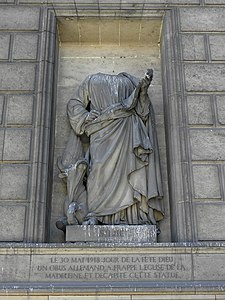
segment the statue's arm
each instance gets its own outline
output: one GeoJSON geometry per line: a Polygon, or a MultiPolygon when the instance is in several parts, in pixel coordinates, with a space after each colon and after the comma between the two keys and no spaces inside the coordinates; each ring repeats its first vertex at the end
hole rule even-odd
{"type": "Polygon", "coordinates": [[[95,119],[99,114],[100,113],[92,109],[90,112],[86,109],[89,103],[89,90],[88,88],[90,77],[89,75],[79,87],[73,96],[69,101],[67,107],[67,112],[71,126],[77,135],[81,135],[84,133],[85,129],[85,125],[89,122],[95,119]]]}
{"type": "Polygon", "coordinates": [[[149,113],[149,109],[150,101],[148,93],[148,89],[152,81],[153,77],[153,71],[152,69],[148,69],[144,77],[140,80],[136,90],[137,95],[136,96],[138,99],[137,104],[136,102],[135,110],[140,117],[145,121],[148,117],[149,113]]]}

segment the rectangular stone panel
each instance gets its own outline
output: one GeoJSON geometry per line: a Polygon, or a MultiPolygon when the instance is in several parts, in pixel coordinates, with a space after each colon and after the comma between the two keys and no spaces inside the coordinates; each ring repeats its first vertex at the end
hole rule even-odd
{"type": "Polygon", "coordinates": [[[5,130],[0,128],[0,160],[4,159],[3,158],[3,150],[4,138],[5,130]]]}
{"type": "Polygon", "coordinates": [[[91,253],[89,255],[84,253],[75,255],[50,255],[46,256],[38,255],[33,256],[31,264],[30,281],[35,282],[47,281],[54,282],[62,282],[71,281],[75,282],[84,281],[120,281],[163,281],[186,280],[191,280],[191,256],[187,254],[147,254],[135,253],[129,254],[127,250],[127,253],[104,254],[104,253],[95,254],[91,253]]]}
{"type": "Polygon", "coordinates": [[[192,96],[187,96],[188,118],[188,123],[191,124],[200,124],[198,125],[208,124],[212,125],[213,123],[212,112],[211,105],[210,96],[206,95],[190,95],[192,96]]]}
{"type": "Polygon", "coordinates": [[[30,129],[20,129],[22,128],[17,129],[13,129],[9,128],[11,129],[6,129],[4,146],[3,159],[4,160],[9,160],[16,161],[14,160],[23,161],[27,161],[30,159],[30,155],[31,139],[32,138],[31,131],[30,129]]]}
{"type": "Polygon", "coordinates": [[[194,187],[194,197],[197,198],[221,198],[219,181],[218,170],[217,166],[209,165],[197,165],[193,166],[194,187]]]}
{"type": "Polygon", "coordinates": [[[8,97],[7,108],[7,113],[6,120],[7,124],[14,125],[28,125],[32,124],[33,108],[33,95],[23,94],[25,95],[12,95],[8,97]]]}
{"type": "Polygon", "coordinates": [[[204,37],[203,35],[199,35],[189,34],[187,35],[182,35],[182,41],[183,59],[186,60],[204,60],[206,59],[204,41],[204,37]]]}
{"type": "Polygon", "coordinates": [[[194,265],[194,275],[196,280],[211,280],[209,281],[218,280],[224,280],[225,276],[225,254],[214,254],[212,259],[212,255],[208,254],[196,254],[194,257],[193,261],[194,265]]]}
{"type": "Polygon", "coordinates": [[[71,225],[66,227],[66,242],[97,242],[99,243],[104,242],[113,243],[117,242],[126,243],[134,242],[138,243],[157,242],[157,237],[156,226],[152,225],[141,225],[137,226],[127,225],[77,225],[71,225]]]}
{"type": "Polygon", "coordinates": [[[1,90],[33,90],[34,88],[35,74],[35,64],[31,63],[3,63],[1,64],[0,65],[0,80],[1,90]]]}
{"type": "Polygon", "coordinates": [[[80,41],[82,44],[91,43],[98,44],[99,42],[99,22],[98,20],[92,21],[94,20],[82,19],[79,21],[80,31],[80,41]]]}
{"type": "Polygon", "coordinates": [[[180,8],[180,12],[181,30],[184,31],[224,31],[225,29],[225,9],[223,8],[209,8],[203,7],[199,8],[191,8],[187,7],[189,8],[180,8]]]}
{"type": "Polygon", "coordinates": [[[13,53],[13,59],[36,59],[37,55],[38,43],[38,35],[36,34],[16,34],[14,38],[13,53]]]}
{"type": "Polygon", "coordinates": [[[0,59],[5,59],[7,60],[9,56],[9,48],[10,38],[10,34],[1,33],[0,36],[0,59]]]}
{"type": "Polygon", "coordinates": [[[216,97],[216,102],[217,108],[218,120],[221,125],[224,125],[225,123],[225,95],[219,95],[217,96],[216,97]]]}
{"type": "Polygon", "coordinates": [[[3,112],[4,100],[4,96],[2,95],[0,95],[0,124],[2,124],[3,116],[3,112]]]}
{"type": "MultiPolygon", "coordinates": [[[[0,255],[0,263],[2,271],[0,274],[0,282],[5,282],[13,280],[15,276],[14,274],[16,273],[19,280],[18,281],[22,280],[27,281],[29,280],[29,267],[30,269],[29,260],[30,260],[29,255],[17,255],[8,254],[4,255],[0,255]]],[[[23,296],[18,296],[22,299],[23,296]]],[[[18,211],[19,213],[20,211],[20,206],[18,211]]],[[[5,298],[8,300],[8,296],[5,298]]],[[[14,300],[13,297],[12,300],[14,300]]],[[[10,295],[9,298],[10,300],[10,295]]]]}
{"type": "MultiPolygon", "coordinates": [[[[0,232],[0,239],[2,242],[5,241],[11,241],[13,242],[18,241],[23,241],[24,231],[25,217],[25,213],[26,209],[25,206],[19,205],[14,206],[6,205],[1,205],[0,208],[0,228],[3,228],[0,232]]],[[[19,273],[18,276],[22,276],[19,273]]],[[[3,281],[1,280],[0,280],[1,283],[3,281]]],[[[15,265],[14,263],[14,267],[15,269],[15,265]]],[[[9,277],[10,281],[11,277],[9,277]]],[[[12,264],[11,269],[13,266],[12,264]]],[[[23,267],[26,268],[26,266],[23,267]]]]}
{"type": "MultiPolygon", "coordinates": [[[[49,300],[49,296],[30,296],[32,295],[26,296],[20,296],[22,295],[16,296],[11,296],[7,295],[7,300],[49,300]]],[[[0,300],[6,300],[5,296],[0,296],[0,300]]],[[[206,300],[208,300],[207,298],[206,300]]]]}
{"type": "Polygon", "coordinates": [[[1,172],[0,181],[0,199],[8,200],[26,200],[27,198],[27,189],[29,176],[29,167],[25,165],[19,165],[16,164],[12,165],[1,165],[0,168],[1,172]]]}
{"type": "Polygon", "coordinates": [[[225,228],[225,217],[224,219],[225,211],[225,207],[224,203],[218,204],[214,203],[208,203],[206,204],[200,205],[196,205],[196,212],[197,228],[198,240],[202,241],[206,240],[208,241],[225,240],[225,231],[220,228],[225,228]]]}
{"type": "Polygon", "coordinates": [[[225,37],[224,33],[223,35],[219,34],[221,35],[209,35],[209,40],[211,55],[212,60],[225,60],[225,50],[224,52],[225,46],[225,37]]]}
{"type": "Polygon", "coordinates": [[[0,23],[0,29],[13,30],[13,29],[20,30],[38,30],[39,26],[39,17],[40,9],[36,7],[18,6],[1,6],[0,9],[0,16],[1,14],[0,23]]]}
{"type": "Polygon", "coordinates": [[[189,91],[224,91],[225,73],[224,69],[224,64],[186,64],[184,67],[185,74],[186,90],[189,91]]]}
{"type": "Polygon", "coordinates": [[[225,160],[225,129],[191,129],[190,132],[191,151],[191,155],[193,160],[225,160]]]}

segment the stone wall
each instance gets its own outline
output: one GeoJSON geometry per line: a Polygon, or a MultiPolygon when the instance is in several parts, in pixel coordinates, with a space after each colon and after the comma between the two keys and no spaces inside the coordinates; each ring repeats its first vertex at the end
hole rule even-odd
{"type": "Polygon", "coordinates": [[[0,131],[0,153],[1,157],[0,168],[1,175],[0,180],[0,225],[2,229],[0,235],[1,241],[33,241],[44,240],[46,235],[45,218],[45,212],[48,206],[46,199],[47,185],[46,179],[47,173],[43,171],[48,168],[49,157],[50,131],[50,117],[52,108],[50,108],[51,96],[53,92],[53,77],[50,73],[54,66],[54,58],[49,56],[48,48],[55,38],[54,31],[46,33],[46,24],[49,20],[44,9],[38,6],[0,5],[0,12],[0,87],[0,120],[1,124],[0,131]]]}
{"type": "MultiPolygon", "coordinates": [[[[64,300],[97,299],[101,300],[190,299],[206,299],[213,300],[224,299],[224,243],[217,240],[224,240],[225,150],[225,67],[225,0],[151,0],[146,1],[122,0],[9,0],[0,2],[0,199],[0,240],[8,243],[0,243],[0,299],[17,300],[64,300]],[[52,186],[57,183],[57,172],[53,174],[54,156],[53,148],[56,144],[56,154],[63,149],[59,135],[64,136],[64,130],[56,118],[56,111],[66,121],[61,114],[65,107],[65,96],[70,94],[65,83],[60,86],[60,74],[58,53],[67,53],[67,59],[72,48],[58,50],[66,38],[74,35],[74,24],[75,20],[130,19],[152,19],[160,17],[162,21],[160,48],[161,53],[156,66],[159,84],[163,91],[159,116],[158,123],[165,135],[161,135],[161,153],[168,168],[164,171],[164,184],[168,182],[167,215],[161,242],[177,241],[177,244],[167,243],[132,245],[102,244],[42,244],[49,241],[49,233],[62,206],[60,199],[52,198],[52,186]],[[119,280],[97,280],[92,273],[79,277],[87,267],[82,260],[75,265],[80,271],[69,273],[68,260],[83,256],[85,264],[92,260],[91,266],[102,266],[106,273],[116,269],[115,276],[120,276],[119,268],[128,267],[119,280]],[[104,259],[117,258],[118,263],[106,264],[104,259]],[[134,271],[144,267],[144,272],[136,275],[134,271]],[[63,99],[59,106],[57,100],[63,94],[63,99]],[[59,25],[61,21],[64,25],[64,32],[59,25]],[[76,282],[69,276],[77,276],[76,282]],[[159,67],[161,59],[161,72],[159,67]]],[[[61,242],[62,237],[58,237],[55,230],[51,241],[61,242]]],[[[152,89],[154,99],[156,89],[152,89]]]]}
{"type": "Polygon", "coordinates": [[[56,24],[57,19],[84,18],[90,17],[101,18],[148,18],[156,14],[165,15],[161,43],[162,69],[168,165],[168,175],[171,211],[172,241],[223,240],[225,234],[219,229],[225,225],[223,216],[224,208],[224,100],[224,79],[225,9],[223,0],[209,0],[169,1],[157,0],[144,2],[128,1],[64,1],[12,0],[0,2],[0,73],[1,79],[0,102],[1,111],[0,120],[0,151],[1,157],[0,168],[1,174],[0,185],[1,227],[6,229],[1,231],[0,237],[1,241],[47,241],[50,222],[53,155],[52,148],[54,134],[55,108],[54,94],[57,74],[57,61],[56,24]]]}

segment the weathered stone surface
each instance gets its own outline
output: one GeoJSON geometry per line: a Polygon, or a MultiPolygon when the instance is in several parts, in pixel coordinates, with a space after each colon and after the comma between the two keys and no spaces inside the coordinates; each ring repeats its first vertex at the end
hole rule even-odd
{"type": "Polygon", "coordinates": [[[13,30],[13,29],[28,30],[37,30],[39,27],[39,15],[40,9],[36,7],[14,6],[1,6],[0,9],[0,16],[1,14],[0,23],[0,29],[13,30]]]}
{"type": "Polygon", "coordinates": [[[33,97],[32,95],[28,95],[24,94],[26,95],[15,95],[9,96],[8,100],[7,109],[7,115],[6,120],[7,124],[17,125],[23,125],[28,124],[26,125],[32,124],[33,106],[33,97]]]}
{"type": "Polygon", "coordinates": [[[192,157],[193,160],[225,160],[225,130],[223,129],[216,129],[212,130],[208,129],[198,130],[199,129],[197,129],[190,130],[191,149],[192,157]]]}
{"type": "Polygon", "coordinates": [[[30,277],[31,282],[38,281],[36,282],[47,281],[55,282],[60,281],[62,282],[71,281],[75,282],[84,281],[90,282],[95,281],[105,282],[103,281],[115,281],[119,282],[128,281],[157,281],[190,280],[191,278],[191,257],[187,254],[176,254],[178,255],[163,253],[165,254],[152,254],[133,252],[132,254],[127,251],[124,253],[113,253],[85,254],[77,254],[76,256],[66,255],[50,255],[43,257],[43,255],[37,255],[33,257],[32,261],[30,277]]]}
{"type": "Polygon", "coordinates": [[[209,35],[209,41],[210,45],[211,55],[212,60],[225,60],[225,54],[223,50],[225,47],[225,35],[209,35]]]}
{"type": "Polygon", "coordinates": [[[225,271],[224,267],[225,255],[223,254],[214,256],[213,259],[209,259],[211,258],[209,254],[197,254],[194,258],[194,267],[195,265],[194,271],[196,280],[200,279],[201,280],[223,280],[225,276],[225,271]],[[209,265],[210,267],[210,273],[208,270],[209,265]],[[221,263],[221,260],[223,260],[223,263],[221,263]],[[207,268],[206,266],[207,263],[207,268]]]}
{"type": "MultiPolygon", "coordinates": [[[[6,255],[8,254],[4,255],[6,256],[0,255],[0,262],[2,269],[3,272],[0,276],[0,281],[2,282],[6,281],[10,281],[15,270],[18,269],[19,271],[17,275],[18,277],[18,281],[23,280],[27,281],[29,278],[29,256],[27,255],[6,255]],[[11,260],[10,264],[9,268],[8,261],[11,260]]],[[[13,208],[15,209],[15,205],[13,208]]],[[[18,209],[18,213],[20,212],[18,209]]],[[[9,295],[9,299],[11,298],[9,295]]],[[[12,300],[16,299],[12,298],[12,300]]],[[[8,215],[8,210],[7,213],[8,215]]]]}
{"type": "MultiPolygon", "coordinates": [[[[27,296],[23,296],[19,295],[21,296],[8,296],[8,300],[49,300],[49,296],[30,296],[32,295],[27,296]]],[[[0,300],[6,300],[5,297],[6,296],[0,296],[0,300]]],[[[77,300],[76,298],[73,300],[77,300]]],[[[66,300],[68,299],[63,299],[66,300]]],[[[57,300],[57,298],[55,299],[57,300]]]]}
{"type": "Polygon", "coordinates": [[[225,0],[205,0],[205,4],[210,4],[208,5],[217,4],[225,4],[225,0]]]}
{"type": "MultiPolygon", "coordinates": [[[[26,296],[20,296],[22,295],[16,296],[9,296],[8,294],[7,299],[8,300],[49,300],[49,296],[42,296],[44,295],[38,296],[30,296],[32,295],[26,296]]],[[[5,300],[5,296],[0,296],[0,300],[5,300]]],[[[57,297],[59,296],[54,296],[56,297],[55,300],[57,300],[57,297]]],[[[74,300],[76,300],[75,298],[74,300]]]]}
{"type": "Polygon", "coordinates": [[[5,130],[4,129],[0,129],[0,160],[2,160],[3,156],[3,151],[4,137],[5,130]]]}
{"type": "Polygon", "coordinates": [[[217,96],[216,99],[217,106],[218,120],[220,124],[224,125],[225,123],[225,95],[220,95],[222,96],[217,96]]]}
{"type": "Polygon", "coordinates": [[[199,8],[181,8],[180,11],[181,29],[184,31],[224,31],[225,29],[225,9],[221,8],[201,8],[197,7],[199,8]]]}
{"type": "Polygon", "coordinates": [[[195,198],[221,198],[219,180],[218,174],[218,170],[217,166],[207,165],[208,166],[196,165],[198,166],[193,166],[194,186],[194,194],[195,198]]]}
{"type": "MultiPolygon", "coordinates": [[[[198,238],[200,241],[203,240],[213,241],[220,240],[224,240],[225,238],[225,233],[223,229],[225,225],[225,220],[224,216],[225,212],[225,206],[222,202],[219,204],[217,203],[201,205],[196,205],[197,230],[198,234],[198,238]]],[[[210,273],[212,273],[208,271],[208,280],[212,280],[213,278],[210,273]]],[[[214,256],[212,262],[214,265],[214,256]]],[[[218,272],[220,272],[220,267],[218,266],[219,267],[218,272]]],[[[220,274],[221,278],[220,280],[222,280],[222,272],[221,276],[220,274]]],[[[224,274],[223,277],[224,279],[224,274]]]]}
{"type": "Polygon", "coordinates": [[[0,124],[2,124],[3,114],[3,110],[4,100],[4,96],[0,95],[0,124]]]}
{"type": "Polygon", "coordinates": [[[27,187],[29,170],[28,166],[20,165],[2,165],[1,167],[0,188],[0,199],[13,200],[23,200],[27,199],[27,187]]]}
{"type": "Polygon", "coordinates": [[[189,124],[213,124],[212,113],[211,105],[210,96],[202,95],[198,95],[194,96],[189,96],[187,97],[188,115],[189,124]]]}
{"type": "MultiPolygon", "coordinates": [[[[84,297],[86,298],[85,300],[133,300],[133,297],[132,299],[130,298],[134,296],[128,295],[115,295],[111,296],[107,295],[99,295],[95,296],[88,296],[84,297]]],[[[84,300],[84,299],[83,296],[49,296],[49,299],[47,300],[84,300]]],[[[139,298],[139,300],[142,300],[142,298],[139,298]]],[[[3,300],[5,300],[4,298],[3,300]]],[[[16,298],[15,300],[17,300],[16,298]]],[[[0,299],[1,300],[1,297],[0,299]]]]}
{"type": "MultiPolygon", "coordinates": [[[[0,240],[3,241],[23,241],[23,235],[25,220],[25,210],[26,210],[25,206],[19,205],[14,206],[6,205],[0,207],[0,226],[3,230],[0,231],[0,240]]],[[[14,269],[15,267],[15,263],[14,266],[14,268],[12,262],[11,264],[11,271],[13,266],[14,269]]],[[[21,273],[17,275],[20,277],[21,273]]],[[[13,262],[14,259],[11,258],[13,262]]],[[[4,281],[0,279],[1,282],[4,281]]],[[[10,280],[10,277],[7,278],[10,280]]],[[[26,268],[26,266],[23,267],[26,268]]]]}
{"type": "Polygon", "coordinates": [[[182,35],[183,57],[184,60],[204,60],[206,59],[204,43],[204,36],[202,35],[197,35],[191,34],[193,35],[187,34],[189,35],[182,35]]]}
{"type": "Polygon", "coordinates": [[[25,161],[30,159],[30,155],[31,135],[31,130],[29,129],[6,129],[5,138],[3,157],[4,160],[20,160],[25,161]]]}
{"type": "Polygon", "coordinates": [[[34,88],[35,72],[35,64],[27,63],[5,63],[0,65],[0,81],[1,89],[4,90],[33,90],[34,88]]]}
{"type": "Polygon", "coordinates": [[[10,39],[10,35],[8,34],[1,33],[0,36],[0,59],[8,59],[9,55],[9,47],[10,39]]]}
{"type": "Polygon", "coordinates": [[[134,242],[138,243],[147,242],[157,242],[157,237],[156,226],[150,225],[141,225],[137,226],[129,225],[72,225],[66,227],[66,241],[71,242],[99,242],[116,243],[114,242],[121,243],[127,243],[134,242]]]}
{"type": "Polygon", "coordinates": [[[38,35],[36,34],[16,34],[15,37],[14,41],[13,54],[13,58],[16,59],[36,59],[37,55],[38,43],[38,35]]]}
{"type": "Polygon", "coordinates": [[[186,64],[185,67],[186,89],[188,91],[224,91],[225,74],[224,69],[224,65],[222,64],[186,64]]]}

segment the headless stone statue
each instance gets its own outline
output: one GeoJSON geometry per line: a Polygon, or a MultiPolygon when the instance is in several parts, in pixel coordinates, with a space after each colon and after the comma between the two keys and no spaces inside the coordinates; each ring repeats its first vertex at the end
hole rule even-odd
{"type": "Polygon", "coordinates": [[[103,224],[130,224],[134,225],[155,224],[163,218],[162,199],[162,188],[159,155],[155,126],[154,112],[147,92],[153,77],[153,72],[150,68],[146,73],[144,77],[140,80],[126,73],[115,75],[99,73],[88,76],[83,82],[68,103],[68,115],[72,129],[68,143],[63,154],[59,159],[58,164],[61,171],[61,177],[67,178],[67,188],[68,196],[66,202],[66,217],[57,223],[57,227],[64,230],[65,225],[84,224],[88,225],[103,224]],[[89,148],[85,151],[83,150],[82,139],[83,135],[89,136],[89,148]]]}

